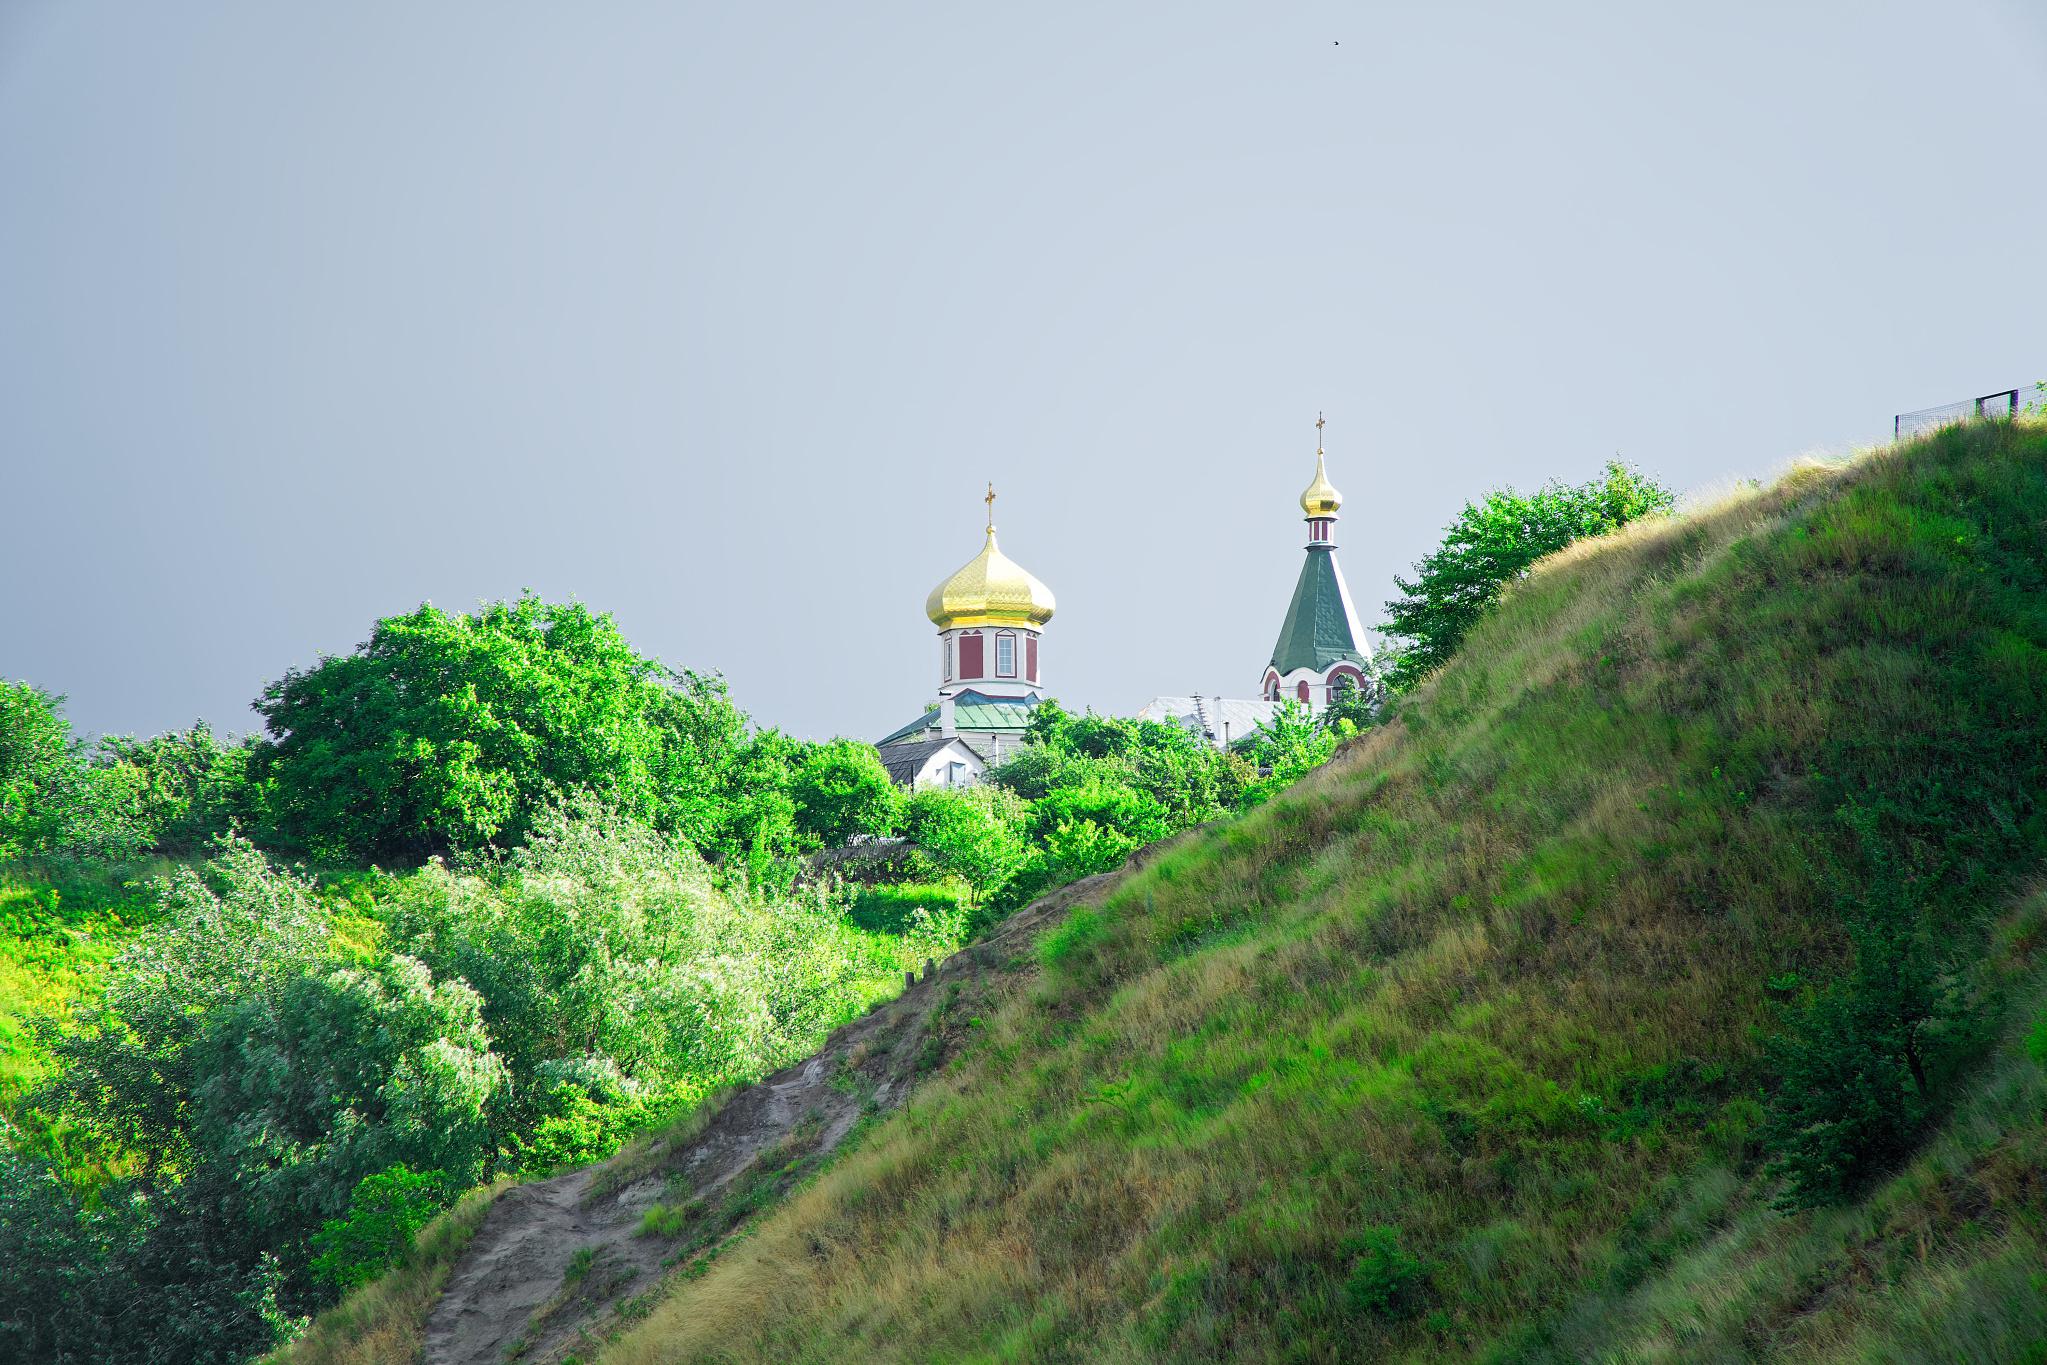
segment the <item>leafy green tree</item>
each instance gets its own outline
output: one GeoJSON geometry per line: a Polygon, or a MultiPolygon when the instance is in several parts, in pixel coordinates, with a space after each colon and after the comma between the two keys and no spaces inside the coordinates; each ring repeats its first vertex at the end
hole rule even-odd
{"type": "Polygon", "coordinates": [[[796,763],[791,788],[798,828],[826,847],[836,847],[857,834],[886,835],[893,832],[902,814],[903,797],[887,773],[874,746],[855,740],[840,739],[808,746],[796,763]]]}
{"type": "Polygon", "coordinates": [[[985,784],[961,789],[931,788],[913,794],[906,803],[904,832],[942,871],[963,880],[979,897],[993,896],[1025,864],[1030,852],[1027,834],[1030,809],[1023,800],[1004,788],[985,784]]]}
{"type": "MultiPolygon", "coordinates": [[[[475,1176],[493,1143],[485,1118],[504,1071],[483,1030],[479,997],[460,981],[436,981],[422,962],[376,952],[339,955],[329,915],[308,882],[274,867],[243,838],[227,837],[202,868],[181,868],[162,884],[160,919],[114,962],[104,999],[81,1006],[70,1030],[49,1040],[60,1071],[32,1103],[79,1126],[135,1172],[98,1196],[128,1211],[118,1228],[75,1209],[69,1235],[103,1236],[104,1273],[148,1299],[160,1267],[208,1277],[187,1291],[202,1316],[179,1311],[136,1335],[155,1344],[153,1359],[213,1359],[186,1340],[171,1350],[171,1334],[272,1345],[286,1315],[315,1308],[324,1296],[307,1274],[306,1240],[326,1218],[340,1215],[361,1179],[395,1164],[448,1171],[457,1182],[475,1176]]],[[[62,1230],[61,1208],[38,1214],[62,1230]]]]}
{"type": "MultiPolygon", "coordinates": [[[[843,907],[819,887],[787,893],[719,879],[687,842],[632,822],[587,797],[541,811],[527,842],[500,862],[461,873],[433,864],[403,879],[377,907],[392,947],[428,963],[438,978],[460,978],[478,991],[494,1050],[509,1065],[509,1086],[495,1100],[493,1126],[506,1143],[542,1167],[618,1137],[619,1124],[600,1115],[684,1103],[712,1088],[802,1056],[831,1027],[856,1011],[892,964],[870,963],[865,938],[845,920],[843,907]]],[[[905,944],[912,954],[949,951],[949,941],[905,944]]]]}
{"type": "Polygon", "coordinates": [[[381,619],[358,651],[288,673],[256,703],[272,738],[253,764],[281,839],[316,856],[407,864],[441,853],[517,844],[540,807],[555,795],[587,789],[636,819],[682,832],[703,847],[717,843],[735,784],[747,776],[745,723],[716,678],[674,673],[632,651],[609,617],[576,604],[547,604],[530,594],[462,616],[425,605],[409,615],[381,619]]]}
{"type": "Polygon", "coordinates": [[[284,1274],[277,1257],[248,1252],[241,1229],[226,1227],[203,1206],[141,1180],[119,1180],[87,1200],[45,1163],[22,1156],[12,1134],[0,1122],[0,1360],[76,1365],[237,1365],[279,1343],[291,1328],[291,1315],[280,1305],[284,1274]]]}
{"type": "Polygon", "coordinates": [[[1468,504],[1447,530],[1441,546],[1416,564],[1413,580],[1396,576],[1395,583],[1404,596],[1385,604],[1390,619],[1382,629],[1404,639],[1385,680],[1394,692],[1407,691],[1446,660],[1509,584],[1525,576],[1533,563],[1581,538],[1606,533],[1640,517],[1670,508],[1672,493],[1617,460],[1608,464],[1603,476],[1576,487],[1553,482],[1526,496],[1507,489],[1491,492],[1477,504],[1468,504]]]}
{"type": "Polygon", "coordinates": [[[62,699],[29,684],[0,681],[0,859],[45,856],[115,860],[131,859],[152,841],[139,796],[140,781],[130,769],[91,762],[87,747],[75,739],[62,711],[62,699]]]}

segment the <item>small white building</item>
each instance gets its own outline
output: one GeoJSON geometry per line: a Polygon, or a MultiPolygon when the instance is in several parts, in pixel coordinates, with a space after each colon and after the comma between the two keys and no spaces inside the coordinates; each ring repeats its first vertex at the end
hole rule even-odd
{"type": "Polygon", "coordinates": [[[974,785],[980,781],[987,765],[980,755],[961,738],[953,736],[901,742],[877,748],[890,777],[897,786],[914,791],[935,787],[956,788],[974,785]]]}

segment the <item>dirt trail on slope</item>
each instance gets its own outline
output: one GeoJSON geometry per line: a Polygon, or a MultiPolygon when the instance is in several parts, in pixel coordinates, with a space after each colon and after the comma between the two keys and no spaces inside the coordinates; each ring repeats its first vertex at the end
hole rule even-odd
{"type": "Polygon", "coordinates": [[[626,1151],[612,1161],[513,1189],[499,1198],[454,1270],[425,1327],[426,1365],[502,1365],[508,1361],[555,1362],[588,1331],[601,1334],[619,1321],[615,1309],[657,1288],[665,1271],[713,1245],[826,1159],[864,1114],[899,1108],[918,1078],[957,1049],[969,1015],[1000,974],[1017,964],[1038,934],[1078,902],[1096,897],[1155,852],[1143,849],[1122,869],[1075,882],[1015,913],[983,939],[926,971],[898,997],[835,1031],[814,1056],[734,1093],[697,1133],[626,1151]],[[662,1231],[643,1235],[643,1223],[659,1204],[662,1231]]]}

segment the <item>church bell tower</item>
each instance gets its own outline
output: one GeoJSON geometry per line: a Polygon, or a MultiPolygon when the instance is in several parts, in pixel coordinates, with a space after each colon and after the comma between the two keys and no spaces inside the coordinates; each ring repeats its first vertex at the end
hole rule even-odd
{"type": "Polygon", "coordinates": [[[1260,695],[1271,701],[1293,700],[1306,705],[1311,712],[1319,712],[1344,690],[1366,688],[1371,670],[1371,654],[1335,555],[1334,528],[1343,498],[1327,477],[1321,435],[1325,423],[1318,413],[1315,476],[1299,500],[1308,530],[1306,557],[1269,663],[1261,682],[1260,695]]]}

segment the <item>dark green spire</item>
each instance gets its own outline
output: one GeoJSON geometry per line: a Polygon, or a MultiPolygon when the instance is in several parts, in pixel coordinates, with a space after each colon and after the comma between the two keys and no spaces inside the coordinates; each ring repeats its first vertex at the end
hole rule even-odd
{"type": "Polygon", "coordinates": [[[1359,629],[1330,544],[1310,544],[1305,561],[1272,656],[1271,667],[1282,676],[1300,667],[1321,671],[1340,661],[1366,665],[1367,657],[1360,648],[1359,629]]]}

